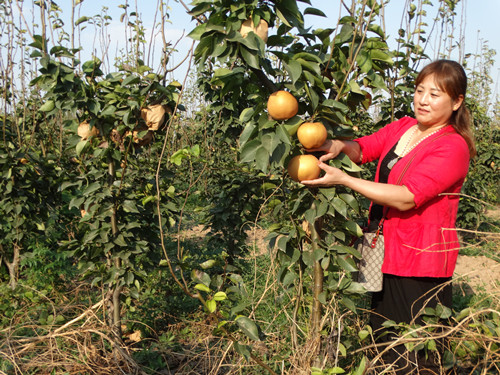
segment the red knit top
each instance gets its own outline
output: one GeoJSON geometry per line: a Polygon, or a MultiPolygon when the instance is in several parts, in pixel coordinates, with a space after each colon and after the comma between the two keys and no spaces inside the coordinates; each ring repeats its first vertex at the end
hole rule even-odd
{"type": "MultiPolygon", "coordinates": [[[[389,209],[384,224],[385,256],[382,271],[392,275],[415,277],[451,277],[454,271],[459,249],[459,245],[455,225],[461,188],[469,168],[469,151],[465,140],[449,125],[423,141],[397,163],[390,172],[388,184],[396,184],[403,170],[407,167],[400,184],[406,186],[414,195],[415,208],[407,211],[400,211],[393,208],[389,209]]],[[[363,164],[377,159],[382,160],[387,153],[408,129],[417,123],[416,119],[405,117],[400,120],[389,124],[374,134],[354,140],[361,146],[363,164]]],[[[374,180],[378,181],[380,163],[374,180]]]]}

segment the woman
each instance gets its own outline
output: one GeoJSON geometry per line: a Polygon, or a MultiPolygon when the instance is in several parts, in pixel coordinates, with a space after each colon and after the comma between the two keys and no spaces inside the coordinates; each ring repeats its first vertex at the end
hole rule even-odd
{"type": "MultiPolygon", "coordinates": [[[[469,112],[464,103],[467,85],[466,75],[461,65],[451,60],[438,60],[427,65],[417,77],[414,98],[414,118],[406,117],[388,125],[374,134],[351,141],[327,140],[321,148],[307,151],[323,151],[319,165],[326,173],[316,180],[302,181],[308,187],[343,185],[363,195],[372,201],[369,217],[369,228],[375,228],[384,215],[383,231],[385,242],[385,256],[382,268],[384,275],[384,286],[382,291],[373,294],[370,324],[375,332],[383,332],[382,323],[386,320],[421,323],[418,313],[425,306],[434,306],[438,303],[451,307],[452,299],[451,283],[459,248],[455,225],[460,191],[468,170],[469,160],[476,153],[470,125],[469,112]],[[353,177],[324,163],[343,151],[356,163],[364,163],[379,159],[374,182],[353,177]],[[403,174],[401,182],[397,184],[398,178],[403,174]]],[[[402,375],[422,370],[422,365],[411,365],[394,351],[391,361],[402,375]]],[[[404,348],[396,348],[401,354],[404,348]]],[[[390,334],[384,340],[391,340],[390,334]]]]}

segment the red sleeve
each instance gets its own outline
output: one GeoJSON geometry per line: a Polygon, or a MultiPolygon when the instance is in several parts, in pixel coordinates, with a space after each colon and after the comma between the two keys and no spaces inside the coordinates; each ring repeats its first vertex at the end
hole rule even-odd
{"type": "Polygon", "coordinates": [[[403,178],[402,185],[405,185],[414,195],[414,201],[417,208],[440,194],[447,191],[452,191],[454,186],[461,185],[466,176],[469,166],[469,151],[465,141],[460,135],[456,134],[446,138],[446,142],[440,142],[432,146],[422,159],[408,171],[403,178]]]}
{"type": "Polygon", "coordinates": [[[376,132],[370,135],[353,140],[358,143],[362,152],[362,159],[361,164],[373,161],[379,159],[388,146],[387,145],[388,141],[390,147],[397,142],[405,130],[416,123],[415,119],[409,117],[405,117],[397,121],[390,123],[376,132]]]}

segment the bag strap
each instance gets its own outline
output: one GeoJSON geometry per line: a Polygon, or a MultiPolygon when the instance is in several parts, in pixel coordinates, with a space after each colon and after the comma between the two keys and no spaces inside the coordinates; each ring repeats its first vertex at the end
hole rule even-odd
{"type": "MultiPolygon", "coordinates": [[[[381,219],[377,228],[377,230],[371,242],[371,247],[374,248],[382,230],[385,219],[390,208],[384,205],[384,211],[381,219]]],[[[404,167],[397,181],[396,185],[400,185],[404,175],[406,173],[416,156],[419,151],[422,150],[422,147],[418,147],[413,154],[404,167]]],[[[440,138],[449,134],[450,133],[442,133],[433,138],[426,140],[428,141],[423,144],[427,144],[435,141],[440,138]]]]}

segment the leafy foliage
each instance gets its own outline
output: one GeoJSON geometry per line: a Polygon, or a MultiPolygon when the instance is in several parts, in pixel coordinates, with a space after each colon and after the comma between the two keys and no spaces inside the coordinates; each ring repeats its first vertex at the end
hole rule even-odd
{"type": "MultiPolygon", "coordinates": [[[[190,13],[200,24],[189,34],[197,43],[193,54],[198,67],[193,97],[200,103],[191,119],[183,112],[184,89],[177,81],[166,81],[169,46],[164,40],[161,73],[144,63],[147,33],[138,13],[121,4],[123,22],[130,34],[128,49],[117,60],[112,72],[106,72],[106,60],[95,56],[82,63],[77,59],[81,48],[68,47],[73,36],[64,30],[58,5],[52,2],[35,2],[53,27],[50,39],[43,28],[30,39],[27,58],[34,69],[29,92],[16,92],[13,77],[2,74],[1,101],[7,113],[1,113],[2,141],[0,148],[0,259],[1,294],[2,340],[20,336],[29,346],[20,366],[23,370],[50,344],[63,353],[70,353],[81,366],[93,356],[80,357],[74,342],[89,341],[100,355],[118,359],[117,350],[135,329],[149,340],[134,344],[134,360],[151,370],[162,370],[179,357],[188,370],[199,371],[203,350],[220,350],[222,359],[248,373],[261,373],[254,362],[270,374],[306,368],[315,374],[362,373],[369,367],[367,346],[372,344],[372,333],[362,313],[369,301],[352,277],[359,255],[352,244],[359,234],[367,202],[343,187],[309,190],[291,181],[285,172],[288,159],[303,152],[295,137],[298,126],[305,120],[323,121],[331,138],[347,139],[369,133],[397,117],[411,114],[411,89],[420,63],[427,59],[424,49],[428,37],[423,19],[430,2],[409,3],[406,11],[407,27],[398,31],[396,50],[391,50],[382,25],[383,3],[375,1],[354,2],[333,27],[319,30],[305,24],[305,15],[326,16],[307,1],[283,0],[212,1],[195,0],[190,13]],[[266,114],[266,98],[279,88],[290,92],[300,101],[297,117],[277,122],[266,114]],[[249,256],[248,229],[265,226],[270,253],[249,256]],[[273,31],[266,42],[253,32],[244,37],[238,31],[247,18],[255,24],[264,19],[273,31]],[[154,105],[168,107],[162,123],[153,132],[142,115],[142,110],[154,105]],[[77,316],[86,318],[77,335],[54,337],[55,329],[77,316]],[[206,230],[204,239],[184,239],[185,233],[202,224],[206,230]],[[78,127],[85,122],[94,135],[81,137],[78,127]],[[106,322],[87,331],[87,322],[106,322]],[[77,306],[93,304],[84,314],[77,306]]],[[[454,311],[426,310],[428,322],[438,324],[443,317],[453,319],[462,329],[452,333],[445,364],[466,367],[480,362],[493,368],[496,357],[481,362],[486,355],[497,354],[498,312],[469,300],[454,311]]],[[[498,127],[483,99],[491,94],[484,86],[473,87],[468,104],[474,115],[479,154],[472,164],[463,194],[488,202],[498,202],[498,127]]],[[[435,351],[434,328],[396,325],[402,337],[416,340],[408,349],[435,351]]],[[[483,229],[484,203],[463,197],[459,225],[471,229],[483,229]]],[[[104,8],[101,15],[76,19],[75,27],[83,29],[90,24],[103,31],[111,21],[104,8]]],[[[331,163],[349,173],[370,176],[371,168],[359,169],[343,154],[331,163]]],[[[443,25],[453,25],[457,1],[439,2],[443,25]]],[[[14,24],[8,4],[0,4],[2,28],[14,24]]],[[[479,72],[470,71],[475,82],[488,75],[488,59],[479,72]]],[[[43,364],[42,371],[67,371],[62,364],[43,364]]],[[[1,359],[0,370],[12,373],[14,363],[1,359]]],[[[213,372],[211,357],[203,364],[213,372]]]]}

